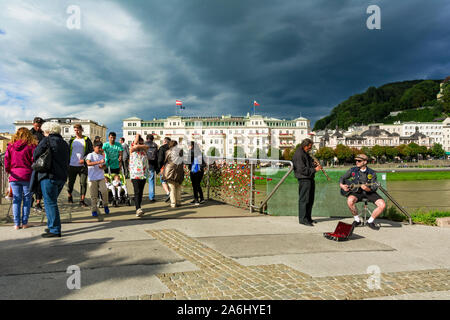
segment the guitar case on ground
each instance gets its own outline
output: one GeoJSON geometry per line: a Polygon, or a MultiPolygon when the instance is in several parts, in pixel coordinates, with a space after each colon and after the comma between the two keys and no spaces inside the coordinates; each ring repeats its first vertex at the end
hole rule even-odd
{"type": "Polygon", "coordinates": [[[334,232],[328,232],[323,234],[325,238],[332,240],[339,241],[345,241],[349,239],[352,236],[353,232],[355,226],[352,224],[348,224],[343,222],[339,222],[334,232]]]}

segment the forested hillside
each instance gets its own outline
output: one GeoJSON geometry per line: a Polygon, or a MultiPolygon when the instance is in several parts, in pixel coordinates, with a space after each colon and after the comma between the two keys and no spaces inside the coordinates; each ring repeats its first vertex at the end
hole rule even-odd
{"type": "Polygon", "coordinates": [[[442,102],[437,101],[436,97],[440,89],[440,84],[443,80],[413,80],[386,84],[378,88],[374,87],[370,87],[363,93],[354,95],[338,105],[332,110],[330,115],[323,118],[317,121],[314,126],[314,130],[339,127],[345,129],[354,124],[366,125],[371,123],[384,122],[392,122],[397,120],[406,121],[432,121],[435,117],[445,116],[444,113],[449,111],[442,102]],[[394,117],[388,117],[390,112],[408,110],[394,117]],[[412,110],[425,106],[432,106],[428,109],[412,110]]]}

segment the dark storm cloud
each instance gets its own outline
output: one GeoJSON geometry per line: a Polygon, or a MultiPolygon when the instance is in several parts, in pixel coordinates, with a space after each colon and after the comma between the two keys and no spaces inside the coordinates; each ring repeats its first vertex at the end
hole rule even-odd
{"type": "Polygon", "coordinates": [[[302,115],[314,121],[327,114],[341,101],[372,86],[378,86],[389,82],[425,78],[444,78],[449,72],[450,35],[446,26],[450,20],[450,5],[444,0],[425,2],[420,0],[400,1],[374,1],[220,0],[156,1],[134,1],[98,2],[100,7],[94,13],[89,1],[80,2],[83,15],[90,18],[80,32],[69,32],[65,29],[48,29],[33,38],[25,39],[35,51],[18,49],[5,60],[10,64],[22,62],[29,66],[28,74],[55,88],[52,93],[53,98],[73,112],[80,106],[101,106],[101,112],[108,112],[108,107],[120,105],[118,118],[107,118],[109,127],[119,130],[122,117],[137,116],[145,119],[172,115],[175,111],[174,100],[181,99],[187,105],[184,115],[210,115],[225,114],[244,115],[252,110],[251,104],[254,99],[261,103],[257,113],[282,118],[290,118],[302,115]],[[366,8],[374,3],[381,7],[381,30],[368,30],[366,26],[366,8]]]}
{"type": "MultiPolygon", "coordinates": [[[[226,111],[241,114],[249,109],[248,101],[254,97],[262,102],[261,111],[268,115],[297,116],[299,112],[312,118],[327,114],[325,104],[330,109],[349,96],[364,90],[369,86],[422,77],[443,77],[446,71],[436,72],[436,65],[448,64],[448,58],[445,52],[449,52],[448,35],[443,27],[450,17],[445,1],[428,2],[418,1],[316,1],[312,2],[288,1],[171,1],[162,9],[152,4],[141,3],[128,9],[141,19],[149,29],[158,30],[159,39],[187,63],[201,80],[201,86],[182,75],[178,82],[176,69],[169,87],[174,96],[192,94],[206,98],[199,104],[207,104],[214,91],[210,90],[209,84],[223,84],[217,89],[226,90],[242,98],[242,104],[227,107],[226,111]],[[367,30],[366,25],[366,9],[371,3],[381,6],[382,30],[367,30]],[[440,45],[439,52],[433,51],[440,45]]],[[[211,109],[216,113],[224,110],[211,109]]]]}

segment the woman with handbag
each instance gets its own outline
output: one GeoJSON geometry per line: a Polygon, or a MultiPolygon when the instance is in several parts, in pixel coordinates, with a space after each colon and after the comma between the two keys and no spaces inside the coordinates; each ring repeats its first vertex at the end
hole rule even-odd
{"type": "Polygon", "coordinates": [[[32,173],[33,153],[36,148],[38,141],[27,128],[21,127],[16,132],[7,148],[5,155],[5,170],[9,175],[9,181],[13,196],[13,200],[12,207],[14,219],[14,228],[17,230],[21,228],[26,229],[28,226],[28,219],[31,207],[31,199],[32,193],[29,187],[32,173]],[[22,203],[23,200],[23,206],[21,209],[22,203]]]}
{"type": "Polygon", "coordinates": [[[140,134],[137,134],[134,141],[131,146],[130,151],[129,170],[130,178],[132,182],[134,191],[134,198],[136,210],[136,217],[142,217],[144,213],[141,207],[143,197],[143,193],[146,182],[149,176],[149,170],[147,154],[146,152],[149,147],[143,143],[144,141],[140,134]]]}
{"type": "Polygon", "coordinates": [[[57,237],[61,237],[61,228],[60,215],[57,200],[59,195],[62,190],[67,178],[70,159],[70,152],[68,144],[64,140],[61,135],[61,128],[58,123],[52,122],[45,122],[42,126],[45,138],[39,144],[35,150],[33,156],[35,160],[33,167],[39,183],[41,187],[43,195],[48,227],[42,237],[46,238],[57,237]]]}
{"type": "Polygon", "coordinates": [[[182,149],[177,146],[179,144],[173,140],[169,142],[169,148],[166,152],[164,165],[163,178],[168,183],[170,190],[170,195],[171,207],[173,208],[177,207],[181,205],[181,185],[184,179],[183,151],[182,149]]]}
{"type": "Polygon", "coordinates": [[[204,173],[204,169],[206,165],[204,161],[203,155],[197,143],[191,140],[190,149],[190,163],[188,166],[193,189],[194,199],[191,203],[197,206],[204,203],[204,199],[203,192],[201,187],[201,183],[204,173]]]}

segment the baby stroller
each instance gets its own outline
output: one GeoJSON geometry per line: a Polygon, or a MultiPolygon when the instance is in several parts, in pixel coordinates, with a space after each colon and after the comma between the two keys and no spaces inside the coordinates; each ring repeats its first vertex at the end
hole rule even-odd
{"type": "MultiPolygon", "coordinates": [[[[132,205],[131,200],[128,193],[122,188],[118,199],[115,198],[112,191],[108,188],[108,203],[115,207],[119,207],[119,204],[131,206],[132,205]]],[[[110,182],[112,182],[114,177],[117,174],[112,174],[109,165],[108,168],[108,173],[105,173],[105,178],[109,179],[110,182]]],[[[121,184],[126,187],[126,179],[121,170],[118,175],[120,179],[121,184]]],[[[101,194],[99,194],[99,201],[98,205],[99,207],[103,207],[103,199],[101,198],[101,194]]]]}

